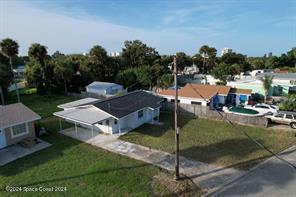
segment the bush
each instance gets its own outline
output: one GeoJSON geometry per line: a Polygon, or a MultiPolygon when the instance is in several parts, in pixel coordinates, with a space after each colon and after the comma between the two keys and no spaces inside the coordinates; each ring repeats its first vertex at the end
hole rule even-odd
{"type": "Polygon", "coordinates": [[[280,104],[279,108],[280,106],[280,110],[287,111],[296,111],[296,94],[292,94],[294,95],[289,95],[288,97],[281,100],[280,104]]]}

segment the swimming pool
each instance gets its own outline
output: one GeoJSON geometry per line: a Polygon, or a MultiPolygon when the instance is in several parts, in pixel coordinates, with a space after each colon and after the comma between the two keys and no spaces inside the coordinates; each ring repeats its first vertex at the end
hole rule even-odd
{"type": "Polygon", "coordinates": [[[245,115],[260,115],[260,113],[258,111],[250,109],[248,109],[241,107],[231,107],[227,110],[230,112],[245,115]]]}

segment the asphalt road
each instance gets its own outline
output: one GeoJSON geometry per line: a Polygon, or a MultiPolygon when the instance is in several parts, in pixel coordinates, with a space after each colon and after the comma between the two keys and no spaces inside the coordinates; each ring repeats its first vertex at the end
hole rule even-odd
{"type": "MultiPolygon", "coordinates": [[[[282,196],[296,196],[296,169],[284,163],[277,158],[273,157],[260,165],[241,178],[217,193],[213,194],[213,196],[236,196],[240,195],[253,196],[282,196]]],[[[296,165],[296,146],[295,146],[281,153],[281,157],[296,165]]]]}

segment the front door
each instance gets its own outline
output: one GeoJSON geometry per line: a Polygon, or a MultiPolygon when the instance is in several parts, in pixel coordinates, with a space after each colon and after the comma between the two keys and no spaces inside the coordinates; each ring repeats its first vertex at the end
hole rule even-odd
{"type": "Polygon", "coordinates": [[[0,149],[5,147],[6,145],[6,137],[4,131],[5,130],[0,130],[0,149]]]}

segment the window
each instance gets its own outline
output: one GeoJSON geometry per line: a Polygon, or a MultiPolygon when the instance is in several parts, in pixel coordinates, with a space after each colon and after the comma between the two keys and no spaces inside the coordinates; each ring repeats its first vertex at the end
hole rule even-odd
{"type": "Polygon", "coordinates": [[[114,124],[117,125],[117,121],[118,120],[114,119],[114,124]]]}
{"type": "Polygon", "coordinates": [[[199,102],[191,101],[191,104],[200,105],[203,103],[199,102]]]}
{"type": "Polygon", "coordinates": [[[277,108],[273,106],[269,106],[273,109],[275,109],[277,108]]]}
{"type": "Polygon", "coordinates": [[[109,125],[109,120],[106,120],[106,125],[109,125]]]}
{"type": "Polygon", "coordinates": [[[284,114],[278,114],[274,116],[278,118],[283,118],[284,116],[284,114]]]}
{"type": "Polygon", "coordinates": [[[143,110],[139,110],[141,111],[138,111],[138,117],[139,119],[143,117],[143,110]]]}
{"type": "MultiPolygon", "coordinates": [[[[176,101],[174,99],[170,99],[172,100],[170,101],[174,103],[176,101]]],[[[180,102],[179,98],[177,102],[180,103],[180,102]]]]}
{"type": "MultiPolygon", "coordinates": [[[[288,94],[296,94],[296,86],[293,86],[294,87],[290,87],[288,91],[288,94]]],[[[296,83],[294,84],[296,85],[296,83]]]]}
{"type": "Polygon", "coordinates": [[[11,128],[12,136],[13,137],[17,137],[28,133],[27,128],[26,123],[25,123],[18,125],[14,126],[11,128]]]}
{"type": "Polygon", "coordinates": [[[293,116],[290,114],[286,114],[286,118],[289,119],[293,119],[293,116]]]}

